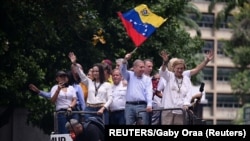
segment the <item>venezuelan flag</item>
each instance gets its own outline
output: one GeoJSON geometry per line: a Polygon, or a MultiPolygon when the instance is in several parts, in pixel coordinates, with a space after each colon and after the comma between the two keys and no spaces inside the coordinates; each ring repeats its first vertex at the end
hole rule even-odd
{"type": "Polygon", "coordinates": [[[128,35],[132,40],[137,48],[154,32],[154,31],[164,23],[167,19],[163,19],[163,18],[151,12],[149,8],[144,4],[142,4],[132,9],[125,13],[118,12],[118,16],[120,17],[128,35]]]}

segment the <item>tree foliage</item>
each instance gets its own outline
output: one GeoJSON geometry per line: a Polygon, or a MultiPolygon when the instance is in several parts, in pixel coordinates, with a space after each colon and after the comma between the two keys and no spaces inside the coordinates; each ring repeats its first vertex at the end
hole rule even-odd
{"type": "Polygon", "coordinates": [[[0,74],[0,107],[13,107],[11,108],[21,107],[27,108],[30,112],[28,119],[29,123],[42,129],[45,133],[50,134],[53,129],[53,115],[54,107],[49,101],[34,94],[28,89],[28,84],[33,83],[48,92],[55,82],[55,74],[57,70],[69,70],[70,62],[67,56],[71,50],[78,56],[78,62],[82,64],[85,72],[95,63],[100,61],[106,57],[113,61],[117,58],[123,57],[128,52],[132,51],[135,47],[130,39],[127,35],[123,26],[117,15],[118,11],[124,12],[142,3],[147,4],[152,11],[157,14],[169,18],[136,52],[131,61],[131,62],[136,58],[152,58],[155,63],[155,70],[162,63],[158,54],[160,50],[165,49],[171,54],[171,57],[177,57],[184,58],[188,64],[188,68],[194,67],[195,63],[193,55],[201,49],[203,43],[199,37],[191,38],[180,23],[178,15],[185,15],[184,8],[188,1],[178,0],[174,1],[168,0],[156,0],[152,1],[140,0],[135,1],[133,0],[107,0],[103,1],[99,0],[44,0],[14,1],[4,0],[0,2],[0,15],[1,19],[0,30],[0,59],[1,63],[0,74]],[[98,43],[95,47],[92,43],[92,37],[101,27],[104,31],[103,35],[107,44],[98,43]]]}
{"type": "Polygon", "coordinates": [[[231,0],[227,1],[223,0],[211,0],[211,1],[208,8],[209,12],[212,12],[214,9],[216,4],[220,3],[224,3],[225,5],[225,7],[220,11],[219,12],[216,18],[215,23],[215,27],[218,28],[219,28],[220,23],[224,21],[227,21],[228,17],[232,14],[233,11],[239,7],[243,7],[244,5],[245,4],[250,3],[250,0],[231,0]]]}
{"type": "MultiPolygon", "coordinates": [[[[238,72],[233,75],[230,79],[232,90],[233,88],[233,93],[239,98],[242,105],[248,104],[250,100],[249,95],[250,97],[250,71],[249,67],[250,63],[250,60],[245,58],[249,58],[250,52],[250,21],[250,4],[245,3],[245,4],[240,7],[238,7],[239,11],[234,13],[232,13],[234,17],[234,19],[230,24],[230,26],[233,30],[233,34],[231,38],[231,40],[227,41],[224,47],[224,51],[226,55],[230,57],[236,65],[238,69],[238,72]]],[[[237,118],[236,121],[238,120],[237,118]]]]}
{"type": "MultiPolygon", "coordinates": [[[[233,29],[232,36],[230,40],[229,41],[225,41],[225,45],[223,46],[223,50],[226,55],[227,56],[231,58],[238,69],[238,72],[237,72],[231,76],[230,80],[232,89],[233,89],[233,93],[238,97],[239,97],[241,104],[244,105],[249,102],[250,86],[250,77],[249,79],[250,72],[249,68],[250,62],[248,58],[250,54],[250,18],[250,1],[248,0],[233,0],[225,2],[225,6],[219,13],[218,13],[215,26],[218,28],[221,21],[226,21],[229,15],[233,15],[233,19],[230,21],[228,26],[233,29]]],[[[211,13],[217,3],[220,2],[224,2],[223,0],[212,0],[209,6],[209,10],[211,13]]],[[[233,122],[236,124],[242,124],[242,117],[240,116],[233,122]]],[[[240,115],[242,115],[242,112],[239,112],[240,115]]],[[[241,110],[238,111],[242,111],[242,108],[241,110]]]]}

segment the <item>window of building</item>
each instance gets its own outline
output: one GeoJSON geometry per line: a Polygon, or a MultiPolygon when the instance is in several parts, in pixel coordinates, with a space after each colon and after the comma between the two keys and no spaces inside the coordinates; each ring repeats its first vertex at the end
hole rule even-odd
{"type": "Polygon", "coordinates": [[[192,20],[196,21],[197,24],[202,28],[212,28],[214,24],[214,14],[210,13],[202,13],[202,17],[201,19],[197,19],[199,18],[194,14],[190,13],[189,16],[192,20]]]}
{"type": "Polygon", "coordinates": [[[245,124],[248,124],[249,126],[250,122],[250,107],[248,106],[247,106],[243,108],[243,118],[245,122],[245,124]]]}
{"type": "MultiPolygon", "coordinates": [[[[217,97],[217,107],[230,108],[236,108],[241,107],[241,105],[239,101],[238,97],[234,96],[236,95],[230,94],[218,94],[217,97]]],[[[206,93],[206,98],[208,102],[205,106],[207,107],[211,107],[212,109],[213,105],[213,93],[206,93]]]]}
{"type": "MultiPolygon", "coordinates": [[[[216,123],[216,125],[232,125],[232,123],[233,125],[232,120],[217,120],[216,123]]],[[[213,120],[204,120],[206,121],[206,125],[213,125],[213,120]]]]}
{"type": "Polygon", "coordinates": [[[213,106],[213,94],[211,93],[206,93],[207,104],[203,106],[210,107],[212,108],[213,106]]]}
{"type": "Polygon", "coordinates": [[[217,120],[217,124],[215,125],[232,125],[233,124],[232,120],[217,120]]]}
{"type": "Polygon", "coordinates": [[[225,56],[223,51],[223,47],[225,43],[222,41],[218,41],[217,50],[217,54],[221,56],[225,56]]]}
{"type": "Polygon", "coordinates": [[[231,94],[218,94],[217,97],[217,107],[230,108],[237,108],[241,106],[239,102],[239,100],[235,95],[231,94]]]}
{"type": "Polygon", "coordinates": [[[206,125],[213,125],[213,120],[204,120],[206,121],[206,125]]]}
{"type": "Polygon", "coordinates": [[[213,49],[214,49],[214,40],[204,40],[204,46],[202,48],[202,53],[206,53],[213,49]]]}
{"type": "Polygon", "coordinates": [[[204,76],[204,80],[211,81],[213,80],[213,68],[211,67],[205,67],[202,71],[204,76]]]}
{"type": "Polygon", "coordinates": [[[219,25],[220,29],[227,29],[230,27],[228,26],[231,21],[233,20],[233,16],[229,15],[227,18],[227,19],[220,21],[219,25]]]}
{"type": "Polygon", "coordinates": [[[217,77],[217,81],[226,82],[228,82],[229,81],[232,74],[236,72],[236,70],[231,68],[218,68],[217,77]]]}
{"type": "Polygon", "coordinates": [[[198,25],[202,28],[202,27],[207,28],[212,28],[214,25],[214,14],[204,13],[203,12],[201,20],[197,21],[196,21],[198,25]]]}

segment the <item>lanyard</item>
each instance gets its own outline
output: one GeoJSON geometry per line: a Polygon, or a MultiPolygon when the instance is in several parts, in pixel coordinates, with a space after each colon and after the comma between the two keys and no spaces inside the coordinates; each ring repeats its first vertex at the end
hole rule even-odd
{"type": "Polygon", "coordinates": [[[95,97],[97,95],[98,91],[99,87],[100,89],[101,83],[97,86],[96,87],[96,82],[94,82],[95,90],[95,97]]]}

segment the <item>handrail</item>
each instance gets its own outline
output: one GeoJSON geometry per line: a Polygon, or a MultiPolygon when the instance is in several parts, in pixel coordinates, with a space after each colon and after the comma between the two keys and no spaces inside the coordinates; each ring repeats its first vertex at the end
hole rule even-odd
{"type": "MultiPolygon", "coordinates": [[[[57,115],[57,114],[61,113],[65,113],[65,117],[67,113],[67,111],[55,111],[54,114],[54,133],[58,133],[58,124],[57,120],[58,122],[57,115]]],[[[86,114],[90,114],[97,115],[97,112],[95,111],[71,111],[71,114],[82,114],[82,115],[86,114]]],[[[102,116],[103,121],[105,121],[104,118],[105,117],[103,113],[102,116]]]]}
{"type": "MultiPolygon", "coordinates": [[[[186,110],[185,110],[181,108],[156,108],[158,109],[153,109],[152,112],[157,111],[165,111],[170,110],[168,111],[172,110],[171,111],[175,110],[179,110],[182,111],[183,117],[183,122],[185,126],[187,124],[186,117],[186,110]]],[[[142,112],[146,112],[146,110],[142,110],[138,112],[137,115],[138,119],[137,117],[137,122],[139,123],[142,117],[140,117],[140,113],[142,112]]],[[[150,119],[148,120],[151,120],[151,116],[150,119]]]]}

